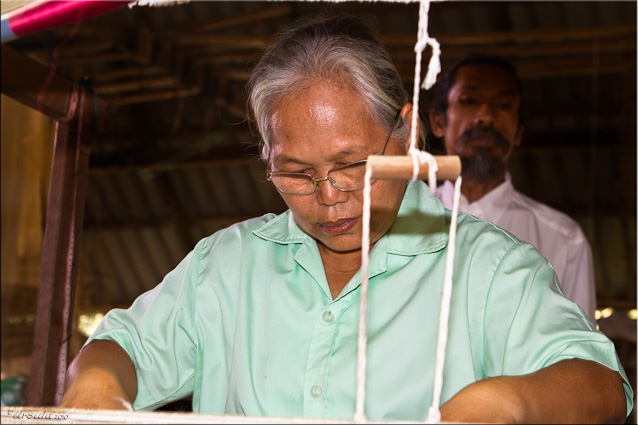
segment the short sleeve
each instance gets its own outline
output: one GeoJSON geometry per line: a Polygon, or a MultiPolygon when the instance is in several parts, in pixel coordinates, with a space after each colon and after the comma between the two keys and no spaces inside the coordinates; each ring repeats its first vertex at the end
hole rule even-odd
{"type": "Polygon", "coordinates": [[[133,406],[136,410],[151,410],[169,402],[183,397],[193,392],[193,386],[197,347],[194,335],[194,319],[196,315],[197,286],[199,275],[200,253],[206,240],[202,240],[180,263],[175,269],[168,273],[159,285],[138,297],[128,310],[115,309],[108,312],[85,346],[94,340],[110,340],[120,345],[129,355],[135,367],[138,379],[138,391],[133,406]]]}
{"type": "Polygon", "coordinates": [[[486,372],[488,376],[527,374],[563,360],[576,358],[594,361],[622,374],[627,401],[628,413],[631,409],[633,394],[626,375],[617,356],[613,343],[601,332],[595,329],[579,307],[562,295],[556,275],[546,259],[539,255],[531,245],[520,243],[513,246],[499,264],[488,292],[485,323],[486,372]]]}
{"type": "Polygon", "coordinates": [[[591,249],[587,240],[584,234],[580,228],[576,228],[573,235],[566,245],[566,259],[564,277],[560,279],[561,284],[561,288],[566,297],[574,301],[582,308],[593,323],[595,323],[596,297],[596,290],[594,278],[594,269],[591,249]]]}

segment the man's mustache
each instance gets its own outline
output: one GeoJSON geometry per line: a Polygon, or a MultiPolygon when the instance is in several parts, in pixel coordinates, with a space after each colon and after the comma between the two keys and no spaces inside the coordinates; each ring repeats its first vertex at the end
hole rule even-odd
{"type": "Polygon", "coordinates": [[[509,143],[505,137],[499,132],[495,128],[477,127],[471,127],[464,131],[461,135],[458,140],[464,148],[469,144],[471,140],[476,139],[484,139],[489,140],[497,146],[506,149],[509,147],[509,143]]]}

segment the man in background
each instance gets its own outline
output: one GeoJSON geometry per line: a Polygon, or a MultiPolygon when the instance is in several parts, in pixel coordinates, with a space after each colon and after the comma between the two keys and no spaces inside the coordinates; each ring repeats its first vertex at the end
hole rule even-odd
{"type": "MultiPolygon", "coordinates": [[[[595,323],[596,296],[591,248],[580,226],[566,214],[530,198],[515,190],[507,169],[507,162],[514,148],[520,145],[524,129],[522,106],[522,86],[515,69],[510,63],[498,57],[470,54],[455,63],[440,82],[429,114],[433,135],[443,139],[447,154],[460,156],[462,163],[462,183],[459,210],[493,223],[534,246],[553,266],[559,279],[561,288],[565,296],[578,304],[591,321],[595,323]]],[[[447,209],[452,209],[453,184],[447,181],[435,192],[447,209]]]]}

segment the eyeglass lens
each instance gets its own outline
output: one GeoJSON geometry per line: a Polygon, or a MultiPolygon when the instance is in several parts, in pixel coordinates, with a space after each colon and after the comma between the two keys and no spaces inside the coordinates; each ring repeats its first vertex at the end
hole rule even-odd
{"type": "Polygon", "coordinates": [[[316,184],[315,181],[318,183],[325,179],[330,180],[330,183],[338,189],[346,191],[358,190],[363,188],[365,175],[366,161],[364,160],[331,169],[327,174],[327,177],[315,179],[311,176],[306,174],[282,173],[272,174],[270,179],[277,189],[285,193],[296,194],[308,194],[314,192],[316,184]]]}
{"type": "MultiPolygon", "coordinates": [[[[363,188],[365,184],[366,159],[336,167],[328,171],[327,176],[322,178],[313,178],[310,174],[277,172],[270,173],[269,179],[280,192],[288,194],[294,194],[303,195],[312,194],[316,190],[317,184],[328,179],[333,186],[342,191],[355,191],[363,188]]],[[[381,156],[385,153],[386,148],[394,129],[399,121],[400,115],[400,110],[397,114],[394,124],[388,135],[381,156]]]]}

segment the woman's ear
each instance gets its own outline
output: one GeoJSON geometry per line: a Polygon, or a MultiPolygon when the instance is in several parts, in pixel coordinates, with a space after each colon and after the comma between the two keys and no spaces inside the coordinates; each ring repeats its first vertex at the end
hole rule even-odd
{"type": "MultiPolygon", "coordinates": [[[[400,115],[406,123],[411,130],[413,111],[414,111],[412,103],[407,103],[401,108],[400,115]]],[[[417,142],[419,139],[419,132],[421,131],[420,126],[420,120],[417,120],[417,142]]],[[[410,142],[410,138],[408,137],[405,148],[408,149],[410,142]]]]}
{"type": "Polygon", "coordinates": [[[400,116],[409,124],[411,123],[412,115],[413,108],[412,103],[406,103],[402,108],[400,112],[400,116]]]}

